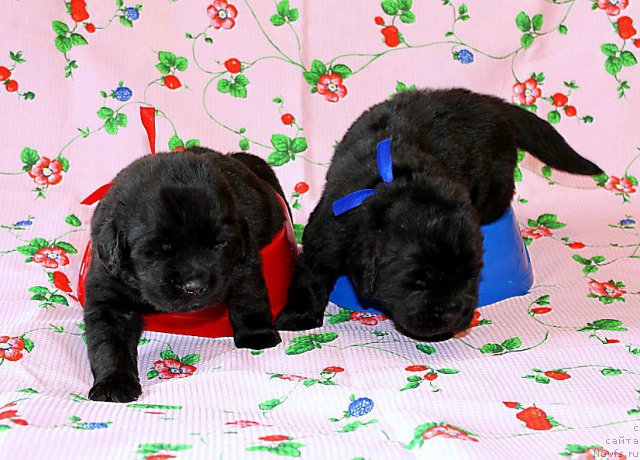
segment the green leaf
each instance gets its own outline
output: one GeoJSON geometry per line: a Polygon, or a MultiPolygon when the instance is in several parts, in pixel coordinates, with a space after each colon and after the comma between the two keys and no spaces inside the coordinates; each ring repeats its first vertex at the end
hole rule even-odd
{"type": "Polygon", "coordinates": [[[311,71],[315,73],[319,76],[323,75],[325,74],[327,70],[325,64],[318,60],[314,60],[312,63],[311,67],[311,71]]]}
{"type": "Polygon", "coordinates": [[[155,65],[156,69],[163,75],[165,75],[169,74],[171,70],[170,67],[169,67],[162,63],[159,63],[155,65]]]}
{"type": "Polygon", "coordinates": [[[247,86],[250,82],[248,78],[244,75],[242,74],[238,74],[235,78],[235,83],[243,86],[247,86]]]}
{"type": "Polygon", "coordinates": [[[188,66],[188,60],[184,57],[178,57],[175,62],[176,69],[180,71],[184,71],[187,70],[188,66]]]}
{"type": "Polygon", "coordinates": [[[261,410],[268,411],[273,409],[279,405],[282,404],[282,401],[278,399],[272,399],[267,401],[266,401],[259,404],[259,407],[261,410]]]}
{"type": "Polygon", "coordinates": [[[97,113],[98,117],[105,120],[110,119],[113,115],[114,111],[111,108],[107,107],[101,107],[97,113]]]}
{"type": "Polygon", "coordinates": [[[246,98],[247,96],[247,91],[245,87],[241,85],[236,83],[232,83],[229,88],[229,94],[234,97],[239,98],[246,98]]]}
{"type": "Polygon", "coordinates": [[[284,135],[280,134],[273,134],[271,138],[271,143],[274,148],[279,152],[288,152],[291,147],[292,140],[288,137],[284,135]]]}
{"type": "Polygon", "coordinates": [[[306,138],[302,137],[297,137],[295,138],[294,138],[291,144],[291,151],[294,153],[299,153],[305,151],[307,148],[307,143],[306,138]]]}
{"type": "Polygon", "coordinates": [[[552,171],[550,167],[546,165],[541,168],[542,175],[547,179],[550,179],[552,175],[552,171]]]}
{"type": "Polygon", "coordinates": [[[32,388],[24,388],[17,391],[29,394],[37,394],[38,392],[38,391],[32,388]]]}
{"type": "Polygon", "coordinates": [[[116,124],[122,127],[126,127],[128,123],[128,119],[127,115],[123,113],[119,113],[116,117],[116,124]]]}
{"type": "Polygon", "coordinates": [[[310,340],[305,340],[307,341],[291,342],[290,345],[286,348],[285,353],[288,355],[296,355],[308,352],[314,350],[316,347],[314,343],[310,340]]]}
{"type": "Polygon", "coordinates": [[[552,124],[556,124],[560,122],[561,118],[561,115],[558,110],[554,110],[550,112],[549,112],[547,116],[548,121],[552,124]]]}
{"type": "Polygon", "coordinates": [[[605,257],[603,256],[597,255],[599,256],[593,256],[591,260],[595,263],[601,263],[605,261],[605,257]]]}
{"type": "Polygon", "coordinates": [[[34,344],[32,340],[26,337],[22,337],[24,344],[24,349],[29,353],[33,350],[34,346],[34,344]]]}
{"type": "Polygon", "coordinates": [[[198,363],[200,359],[200,355],[198,354],[190,354],[182,357],[182,359],[180,360],[182,364],[189,365],[194,365],[198,363]]]}
{"type": "Polygon", "coordinates": [[[522,181],[522,173],[520,168],[518,167],[517,166],[514,170],[514,180],[515,182],[519,182],[522,181]]]}
{"type": "Polygon", "coordinates": [[[82,224],[79,218],[73,214],[69,215],[65,217],[65,222],[70,225],[76,227],[80,227],[82,224]]]}
{"type": "Polygon", "coordinates": [[[248,151],[250,147],[249,140],[248,142],[247,138],[242,138],[239,142],[239,146],[242,151],[248,151]]]}
{"type": "Polygon", "coordinates": [[[407,87],[408,86],[404,83],[400,81],[397,81],[396,87],[395,90],[398,93],[404,91],[406,91],[407,87]]]}
{"type": "Polygon", "coordinates": [[[602,45],[601,46],[601,52],[605,55],[611,57],[615,57],[619,50],[617,45],[612,43],[606,43],[602,45]]]}
{"type": "Polygon", "coordinates": [[[429,345],[420,344],[416,344],[416,348],[420,351],[428,355],[432,355],[436,353],[436,349],[433,346],[429,345]]]}
{"type": "Polygon", "coordinates": [[[207,37],[204,38],[204,40],[207,44],[211,44],[213,43],[213,39],[212,38],[207,36],[207,37]]]}
{"type": "Polygon", "coordinates": [[[410,375],[412,376],[408,376],[407,379],[408,382],[419,382],[423,380],[422,377],[415,375],[410,375]]]}
{"type": "Polygon", "coordinates": [[[437,372],[443,374],[456,374],[460,372],[458,369],[448,368],[440,368],[442,369],[437,369],[437,372]]]}
{"type": "Polygon", "coordinates": [[[170,349],[166,349],[168,350],[163,350],[160,354],[160,355],[163,360],[168,359],[179,361],[179,358],[177,354],[170,349]]]}
{"type": "Polygon", "coordinates": [[[88,43],[86,39],[80,34],[76,33],[72,33],[70,37],[73,46],[80,46],[87,45],[88,43]]]}
{"type": "Polygon", "coordinates": [[[584,265],[591,265],[591,260],[589,259],[587,259],[577,254],[574,254],[572,257],[574,260],[584,265]]]}
{"type": "Polygon", "coordinates": [[[58,35],[65,35],[69,32],[69,28],[64,22],[58,21],[53,21],[52,24],[52,28],[54,32],[58,35]]]}
{"type": "Polygon", "coordinates": [[[42,238],[35,238],[30,241],[30,245],[38,249],[45,247],[49,245],[48,241],[42,238]]]}
{"type": "Polygon", "coordinates": [[[492,354],[499,353],[503,351],[503,349],[502,345],[495,343],[488,343],[484,345],[478,350],[482,353],[488,354],[492,354]]]}
{"type": "Polygon", "coordinates": [[[610,368],[606,368],[601,370],[601,374],[605,376],[614,376],[622,374],[622,371],[619,369],[610,368]]]}
{"type": "Polygon", "coordinates": [[[519,29],[523,32],[528,32],[531,28],[531,20],[527,13],[523,11],[522,11],[517,15],[516,20],[516,24],[519,29]]]}
{"type": "Polygon", "coordinates": [[[267,162],[272,166],[278,167],[284,165],[290,161],[290,156],[288,152],[281,152],[277,151],[270,154],[267,158],[267,162]]]}
{"type": "Polygon", "coordinates": [[[620,58],[616,57],[608,57],[605,62],[605,70],[612,75],[615,76],[622,70],[622,61],[620,58]]]}
{"type": "Polygon", "coordinates": [[[406,390],[415,389],[419,387],[422,381],[422,380],[418,382],[410,382],[405,385],[401,390],[402,391],[406,390]]]}
{"type": "Polygon", "coordinates": [[[412,7],[412,0],[397,0],[397,5],[400,10],[405,10],[403,11],[410,10],[412,7]]]}
{"type": "Polygon", "coordinates": [[[302,244],[303,236],[305,227],[304,224],[294,224],[293,226],[296,243],[301,244],[302,244]]]}
{"type": "Polygon", "coordinates": [[[151,380],[152,379],[159,376],[159,371],[153,369],[147,372],[147,379],[151,380]]]}
{"type": "Polygon", "coordinates": [[[316,74],[315,72],[311,72],[305,71],[304,73],[303,71],[303,76],[307,82],[311,85],[315,85],[318,83],[320,75],[316,74]]]}
{"type": "Polygon", "coordinates": [[[192,147],[199,146],[201,145],[200,140],[196,139],[190,139],[185,143],[185,147],[188,148],[192,147]]]}
{"type": "Polygon", "coordinates": [[[460,5],[460,6],[458,10],[460,15],[463,15],[468,12],[468,6],[465,4],[460,5]]]}
{"type": "Polygon", "coordinates": [[[413,12],[409,11],[403,11],[403,12],[400,17],[400,20],[404,23],[410,24],[415,22],[416,18],[415,14],[413,12]]]}
{"type": "Polygon", "coordinates": [[[562,24],[561,23],[558,27],[558,32],[561,34],[565,35],[568,33],[568,29],[566,25],[562,24]]]}
{"type": "Polygon", "coordinates": [[[381,3],[381,7],[383,11],[387,14],[392,15],[396,15],[398,11],[398,7],[397,3],[393,0],[386,0],[381,3]]]}
{"type": "Polygon", "coordinates": [[[537,31],[541,30],[543,23],[543,15],[541,14],[538,14],[534,15],[531,22],[532,22],[533,30],[537,31]]]}
{"type": "Polygon", "coordinates": [[[347,65],[341,64],[337,64],[332,67],[332,73],[334,73],[340,75],[343,79],[347,79],[351,74],[352,76],[352,71],[347,65]]]}
{"type": "Polygon", "coordinates": [[[184,145],[183,141],[179,136],[174,134],[170,139],[169,142],[169,147],[170,151],[174,151],[176,148],[180,147],[184,147],[184,145]]]}
{"type": "Polygon", "coordinates": [[[299,17],[299,10],[296,8],[291,10],[290,9],[288,17],[290,22],[295,22],[299,17]]]}
{"type": "Polygon", "coordinates": [[[637,64],[637,60],[635,55],[630,51],[622,51],[620,55],[620,58],[624,67],[629,67],[637,64]]]}
{"type": "Polygon", "coordinates": [[[161,51],[158,53],[158,57],[159,61],[169,67],[173,67],[176,63],[177,58],[175,54],[171,52],[165,51],[161,51]]]}
{"type": "Polygon", "coordinates": [[[521,35],[521,44],[524,49],[526,49],[530,47],[533,43],[535,39],[533,35],[529,33],[528,33],[521,35]]]}
{"type": "Polygon", "coordinates": [[[72,47],[72,43],[70,38],[62,36],[57,36],[54,41],[55,45],[55,46],[61,53],[65,53],[69,51],[72,47]]]}
{"type": "Polygon", "coordinates": [[[307,337],[315,342],[326,343],[330,342],[334,340],[338,337],[338,334],[334,332],[327,332],[329,333],[313,334],[306,336],[307,337]]]}
{"type": "Polygon", "coordinates": [[[522,340],[518,337],[514,337],[506,340],[501,344],[505,349],[509,350],[513,350],[519,348],[522,344],[522,340]]]}
{"type": "Polygon", "coordinates": [[[285,17],[288,15],[289,11],[289,1],[287,0],[283,0],[278,3],[276,7],[278,12],[281,16],[285,17]]]}
{"type": "Polygon", "coordinates": [[[619,320],[611,319],[601,319],[591,323],[595,328],[603,330],[618,331],[627,331],[627,328],[622,328],[623,322],[619,320]]]}
{"type": "Polygon", "coordinates": [[[54,244],[54,247],[56,247],[60,248],[64,250],[70,254],[77,254],[77,249],[72,245],[68,243],[64,242],[58,242],[54,244]]]}
{"type": "Polygon", "coordinates": [[[123,16],[121,16],[120,15],[119,20],[122,26],[127,27],[133,27],[133,25],[132,21],[123,16]]]}
{"type": "Polygon", "coordinates": [[[286,21],[284,17],[278,14],[275,14],[270,17],[270,21],[274,26],[278,27],[284,25],[286,21]]]}
{"type": "Polygon", "coordinates": [[[536,375],[535,379],[535,382],[543,384],[549,384],[550,382],[550,378],[544,375],[536,375]]]}
{"type": "Polygon", "coordinates": [[[30,167],[34,164],[39,160],[39,156],[36,150],[32,149],[26,146],[20,153],[20,160],[26,165],[30,167]]]}
{"type": "Polygon", "coordinates": [[[341,433],[351,432],[354,431],[361,426],[362,426],[362,422],[358,421],[356,421],[348,424],[342,427],[339,431],[341,433]]]}
{"type": "Polygon", "coordinates": [[[221,93],[227,93],[230,91],[230,87],[231,85],[230,81],[225,79],[222,79],[218,81],[217,86],[217,90],[221,93]]]}
{"type": "Polygon", "coordinates": [[[31,299],[29,300],[36,301],[47,301],[47,297],[45,295],[41,294],[35,294],[29,298],[31,299]]]}
{"type": "Polygon", "coordinates": [[[118,126],[117,119],[115,118],[111,118],[105,122],[104,127],[106,132],[111,135],[116,135],[118,131],[118,126]]]}
{"type": "Polygon", "coordinates": [[[69,305],[67,300],[64,296],[56,294],[54,294],[50,296],[49,301],[55,303],[62,305],[67,306],[69,305]]]}
{"type": "Polygon", "coordinates": [[[29,288],[28,291],[37,294],[47,294],[50,292],[49,289],[43,286],[33,286],[29,288]]]}

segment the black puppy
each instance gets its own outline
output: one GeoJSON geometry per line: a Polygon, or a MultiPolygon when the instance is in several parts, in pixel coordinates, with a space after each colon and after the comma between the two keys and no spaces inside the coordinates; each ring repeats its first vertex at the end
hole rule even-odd
{"type": "Polygon", "coordinates": [[[524,148],[552,167],[577,174],[594,175],[602,172],[599,167],[578,155],[550,125],[532,113],[496,98],[460,89],[434,91],[406,91],[366,111],[350,128],[336,149],[321,200],[311,215],[303,236],[303,252],[299,260],[286,307],[277,318],[276,327],[282,330],[302,330],[320,326],[329,294],[339,274],[349,274],[359,296],[373,300],[394,322],[398,330],[411,337],[426,340],[442,340],[470,325],[478,300],[479,275],[482,265],[482,240],[480,226],[500,218],[508,208],[514,193],[513,172],[517,162],[517,147],[524,148]],[[382,182],[376,161],[376,145],[387,137],[391,139],[393,181],[382,182]],[[373,194],[356,207],[336,217],[332,207],[335,201],[359,189],[373,189],[373,194]]]}
{"type": "Polygon", "coordinates": [[[143,314],[158,312],[186,312],[227,301],[236,347],[260,349],[276,346],[281,340],[273,326],[268,296],[261,270],[260,248],[269,243],[285,221],[283,208],[276,194],[284,195],[276,177],[270,167],[259,158],[248,154],[223,155],[205,148],[191,148],[182,153],[164,153],[139,159],[120,172],[114,180],[115,184],[98,206],[92,219],[92,260],[86,284],[85,320],[89,358],[95,382],[89,393],[90,400],[125,402],[136,400],[141,393],[137,365],[137,345],[141,334],[143,314]]]}

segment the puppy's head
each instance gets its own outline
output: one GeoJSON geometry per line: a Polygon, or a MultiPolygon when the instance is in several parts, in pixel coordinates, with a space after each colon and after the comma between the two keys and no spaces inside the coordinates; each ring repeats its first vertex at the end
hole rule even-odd
{"type": "Polygon", "coordinates": [[[392,189],[371,201],[371,231],[364,235],[358,249],[362,265],[353,276],[365,296],[377,301],[394,322],[399,331],[411,337],[422,340],[436,340],[440,337],[446,338],[456,331],[464,329],[471,323],[478,301],[479,276],[482,265],[482,238],[478,219],[464,191],[443,183],[441,187],[429,188],[422,187],[411,190],[401,189],[396,194],[392,189]]]}
{"type": "Polygon", "coordinates": [[[137,194],[125,191],[117,196],[117,203],[97,234],[96,249],[99,258],[110,275],[138,291],[142,300],[162,312],[186,312],[222,301],[226,296],[231,272],[237,260],[245,254],[244,240],[247,236],[246,223],[237,216],[231,196],[221,186],[216,190],[208,184],[200,186],[196,185],[185,186],[159,186],[137,194]]]}

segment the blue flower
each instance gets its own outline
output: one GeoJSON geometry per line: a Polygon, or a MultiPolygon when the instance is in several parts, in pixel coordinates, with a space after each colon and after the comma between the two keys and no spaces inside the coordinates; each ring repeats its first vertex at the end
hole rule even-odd
{"type": "Polygon", "coordinates": [[[133,7],[127,7],[125,10],[124,16],[128,19],[132,21],[138,20],[139,16],[139,11],[137,8],[133,7]]]}
{"type": "Polygon", "coordinates": [[[88,430],[101,429],[108,428],[109,424],[110,423],[104,422],[83,422],[78,425],[80,429],[88,430]]]}
{"type": "Polygon", "coordinates": [[[22,220],[24,221],[19,221],[14,224],[14,226],[19,227],[29,226],[32,225],[32,221],[28,220],[22,220]]]}
{"type": "Polygon", "coordinates": [[[632,219],[627,218],[625,219],[620,220],[619,224],[622,226],[626,226],[633,225],[637,222],[636,221],[632,219]]]}
{"type": "Polygon", "coordinates": [[[130,88],[122,86],[119,86],[114,92],[114,96],[118,101],[125,102],[129,100],[132,96],[133,94],[130,88]]]}
{"type": "Polygon", "coordinates": [[[348,411],[351,416],[358,417],[368,414],[373,409],[374,405],[373,401],[371,399],[364,397],[366,398],[359,398],[351,402],[349,406],[348,411]]]}
{"type": "Polygon", "coordinates": [[[463,49],[457,52],[455,57],[460,63],[465,64],[470,64],[474,62],[474,56],[472,52],[467,49],[463,49]]]}

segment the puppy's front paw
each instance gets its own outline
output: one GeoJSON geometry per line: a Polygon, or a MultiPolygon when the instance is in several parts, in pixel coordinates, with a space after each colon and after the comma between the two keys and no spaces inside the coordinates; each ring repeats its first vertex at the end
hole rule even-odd
{"type": "Polygon", "coordinates": [[[323,315],[314,315],[309,313],[308,311],[303,313],[288,309],[285,308],[278,316],[275,323],[276,330],[298,331],[311,329],[321,327],[323,323],[323,315]]]}
{"type": "Polygon", "coordinates": [[[237,348],[247,348],[257,350],[274,347],[281,342],[281,338],[276,330],[263,330],[261,331],[244,332],[234,336],[234,343],[237,348]]]}
{"type": "Polygon", "coordinates": [[[101,380],[97,382],[95,382],[89,393],[89,398],[94,401],[115,402],[124,403],[134,401],[141,395],[142,391],[138,378],[128,374],[114,372],[101,380]]]}

